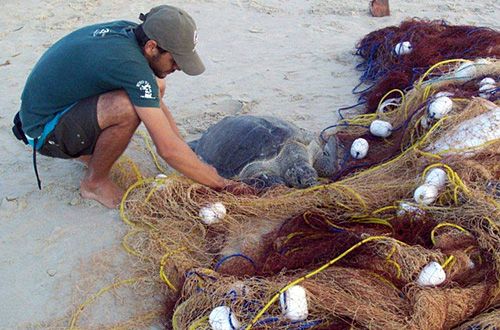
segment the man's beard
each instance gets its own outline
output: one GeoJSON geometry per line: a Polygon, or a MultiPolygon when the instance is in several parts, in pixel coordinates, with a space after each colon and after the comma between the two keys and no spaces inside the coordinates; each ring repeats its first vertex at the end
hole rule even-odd
{"type": "Polygon", "coordinates": [[[159,60],[160,54],[153,56],[152,60],[149,64],[149,65],[153,72],[157,77],[162,79],[166,77],[166,75],[170,72],[164,72],[158,69],[155,64],[159,62],[159,60]]]}

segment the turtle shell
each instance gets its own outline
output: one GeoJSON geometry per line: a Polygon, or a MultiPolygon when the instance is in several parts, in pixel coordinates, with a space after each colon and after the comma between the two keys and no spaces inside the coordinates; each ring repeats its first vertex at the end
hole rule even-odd
{"type": "Polygon", "coordinates": [[[226,117],[208,129],[196,143],[195,152],[206,162],[216,168],[220,175],[227,178],[237,176],[246,165],[255,161],[269,159],[277,155],[286,141],[297,134],[297,128],[293,125],[282,120],[272,117],[264,117],[244,115],[245,116],[226,117]]]}

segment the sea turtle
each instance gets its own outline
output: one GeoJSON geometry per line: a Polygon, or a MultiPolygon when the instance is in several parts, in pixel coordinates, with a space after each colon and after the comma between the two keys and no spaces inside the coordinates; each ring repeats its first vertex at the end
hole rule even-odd
{"type": "Polygon", "coordinates": [[[323,143],[315,135],[288,122],[274,117],[262,116],[241,115],[226,117],[206,130],[200,139],[188,143],[202,160],[215,167],[224,178],[236,178],[248,183],[263,187],[267,187],[277,184],[284,184],[291,187],[302,188],[313,186],[318,183],[318,177],[331,177],[338,168],[336,145],[335,137],[329,139],[328,143],[323,143]]]}

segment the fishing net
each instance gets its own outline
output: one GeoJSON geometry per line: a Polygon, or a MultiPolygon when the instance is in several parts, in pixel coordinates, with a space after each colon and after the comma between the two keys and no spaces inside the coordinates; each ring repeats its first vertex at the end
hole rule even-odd
{"type": "MultiPolygon", "coordinates": [[[[336,136],[339,155],[339,173],[327,183],[302,190],[279,186],[261,191],[215,191],[177,175],[145,178],[136,163],[124,158],[114,170],[114,177],[124,185],[134,182],[127,190],[120,208],[121,218],[131,228],[123,240],[124,249],[137,260],[134,270],[141,287],[155,288],[156,294],[162,297],[169,329],[210,329],[209,316],[214,307],[226,306],[238,322],[243,329],[337,329],[363,328],[386,329],[445,329],[466,324],[490,324],[500,300],[500,135],[500,108],[496,99],[477,97],[478,80],[487,75],[500,75],[500,62],[493,58],[469,63],[475,70],[467,80],[456,76],[464,60],[452,60],[437,64],[425,72],[412,90],[401,94],[401,100],[384,111],[343,120],[335,129],[322,132],[323,139],[336,136]],[[278,304],[279,296],[297,284],[305,289],[308,307],[307,318],[292,321],[278,304]],[[430,202],[413,199],[416,189],[425,184],[429,174],[437,168],[445,172],[445,179],[430,202]],[[446,277],[437,285],[420,284],[422,271],[433,262],[439,265],[446,277]],[[429,116],[431,105],[444,91],[452,101],[451,110],[439,118],[429,116]],[[366,159],[355,159],[349,152],[352,142],[361,136],[368,139],[370,148],[366,159]],[[376,118],[392,124],[391,134],[384,138],[370,136],[370,125],[376,118]],[[208,220],[204,212],[218,203],[222,204],[225,211],[208,220]]],[[[140,320],[131,320],[128,324],[140,325],[140,320]]],[[[72,326],[77,324],[77,316],[72,319],[72,326]]],[[[160,171],[164,171],[154,159],[160,171]]]]}
{"type": "Polygon", "coordinates": [[[366,103],[366,112],[375,112],[380,100],[387,92],[395,89],[404,90],[410,88],[429,67],[440,61],[457,58],[473,60],[473,59],[487,57],[496,58],[500,57],[500,33],[490,28],[464,25],[451,25],[442,20],[433,21],[416,19],[410,19],[402,22],[399,26],[391,26],[369,33],[358,43],[356,54],[362,58],[362,62],[357,66],[358,70],[363,72],[360,78],[360,84],[354,89],[354,93],[360,95],[359,99],[360,103],[366,103]],[[357,90],[364,84],[369,84],[370,86],[361,91],[357,90]]]}
{"type": "MultiPolygon", "coordinates": [[[[166,309],[174,329],[209,329],[208,316],[215,307],[227,306],[244,329],[341,329],[345,328],[424,329],[439,329],[457,326],[497,305],[499,300],[500,248],[499,216],[500,176],[500,107],[494,102],[476,96],[477,80],[489,73],[500,74],[500,63],[493,59],[475,63],[475,75],[468,80],[458,79],[453,75],[462,61],[447,62],[430,69],[411,91],[402,95],[401,103],[388,111],[345,119],[336,132],[323,132],[326,137],[337,133],[341,154],[339,175],[332,182],[302,190],[279,187],[248,194],[213,190],[176,175],[138,180],[128,189],[121,206],[122,219],[131,227],[123,242],[125,249],[139,260],[136,271],[140,277],[159,287],[158,294],[164,296],[166,309]],[[278,303],[279,295],[298,283],[306,289],[308,302],[308,318],[300,321],[291,321],[285,317],[278,303]],[[432,203],[422,204],[413,199],[414,190],[424,183],[429,172],[440,167],[446,174],[446,181],[432,203]],[[425,287],[416,283],[422,269],[431,262],[437,262],[445,271],[446,279],[440,286],[425,287]],[[429,118],[429,106],[439,92],[452,92],[453,108],[441,119],[429,118]],[[368,159],[354,159],[346,154],[353,139],[365,136],[371,139],[368,159]],[[369,125],[376,118],[392,123],[392,135],[386,138],[368,137],[369,125]],[[225,216],[208,225],[200,210],[216,203],[225,205],[225,216]]],[[[121,180],[129,182],[140,176],[135,172],[128,179],[124,169],[121,180]]],[[[121,163],[132,168],[133,163],[121,163]]]]}

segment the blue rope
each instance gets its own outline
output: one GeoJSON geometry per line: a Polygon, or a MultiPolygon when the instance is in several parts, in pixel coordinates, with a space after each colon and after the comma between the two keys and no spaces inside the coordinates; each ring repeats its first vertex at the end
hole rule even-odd
{"type": "Polygon", "coordinates": [[[255,270],[256,269],[257,269],[256,265],[252,259],[245,255],[241,254],[237,253],[239,254],[234,254],[223,257],[222,259],[218,261],[214,267],[214,270],[217,271],[220,266],[226,261],[229,259],[236,257],[240,257],[245,259],[251,263],[255,270]]]}
{"type": "Polygon", "coordinates": [[[321,131],[319,135],[322,140],[322,141],[326,143],[327,141],[323,136],[323,134],[325,131],[330,129],[333,128],[341,126],[346,127],[351,126],[355,126],[360,127],[369,128],[369,126],[357,124],[339,123],[341,124],[337,124],[331,125],[325,128],[321,131]]]}

